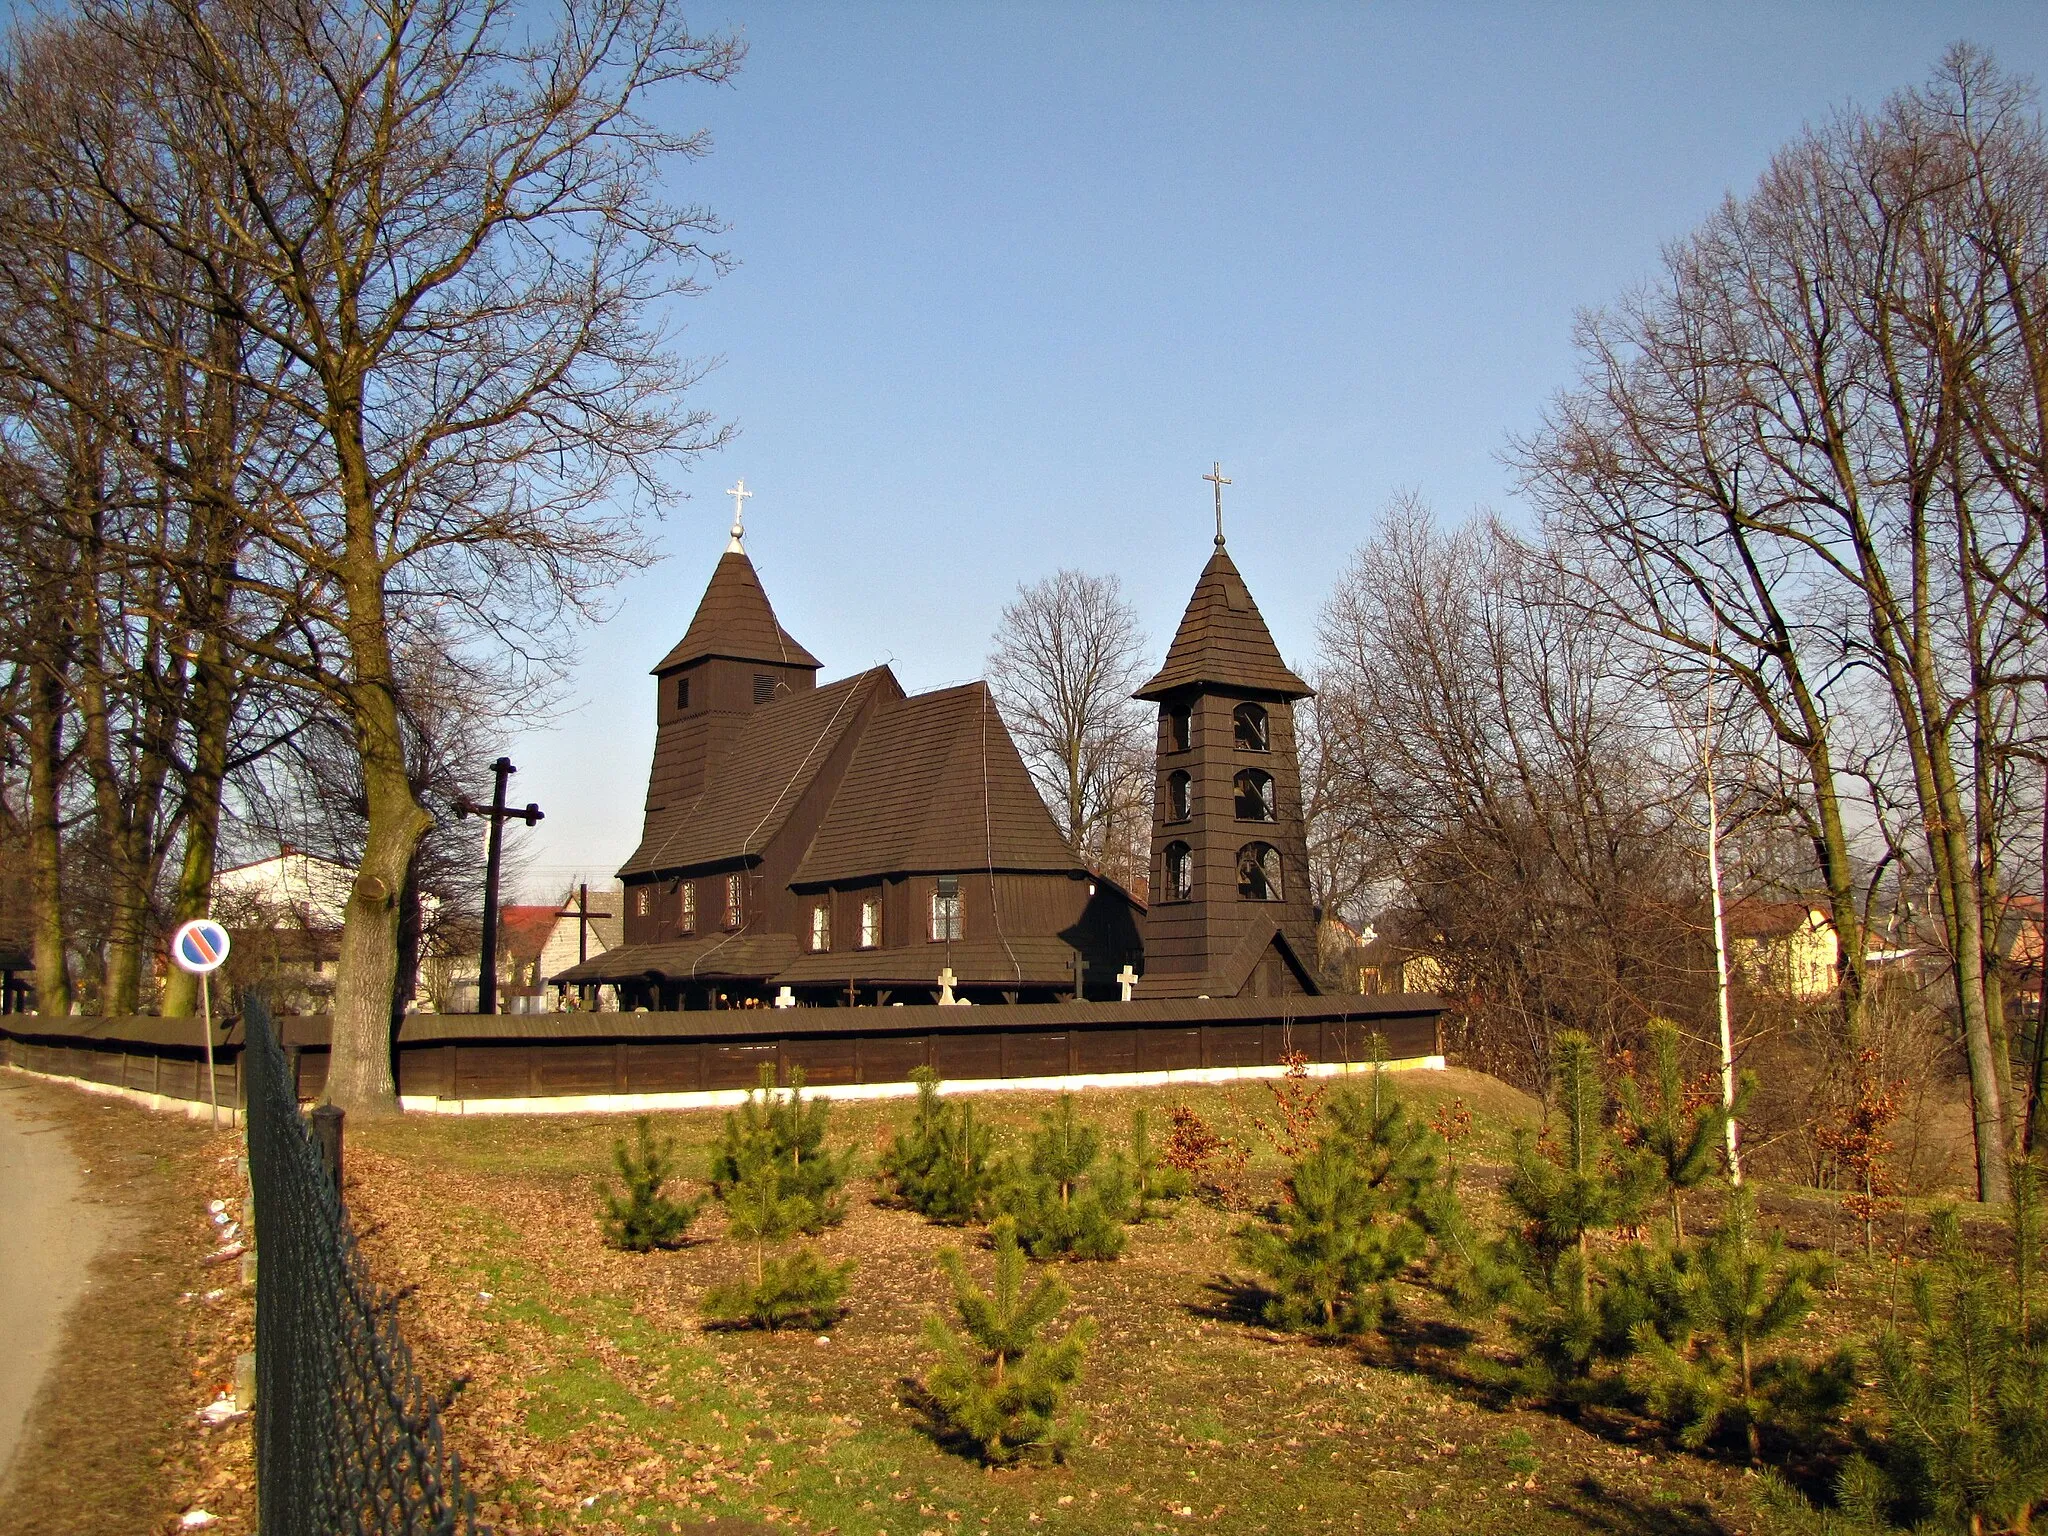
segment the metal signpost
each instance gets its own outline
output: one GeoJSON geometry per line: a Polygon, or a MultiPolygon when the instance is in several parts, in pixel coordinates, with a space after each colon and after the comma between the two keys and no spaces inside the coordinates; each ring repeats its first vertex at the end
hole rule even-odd
{"type": "Polygon", "coordinates": [[[175,931],[170,946],[172,962],[200,979],[211,1123],[218,1128],[218,1107],[210,1008],[210,974],[225,963],[232,945],[226,928],[214,920],[202,918],[186,922],[175,931]]]}

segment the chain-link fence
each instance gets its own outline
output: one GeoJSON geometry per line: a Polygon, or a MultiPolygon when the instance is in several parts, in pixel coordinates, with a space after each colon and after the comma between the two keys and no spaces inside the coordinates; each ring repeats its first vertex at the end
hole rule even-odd
{"type": "Polygon", "coordinates": [[[444,1448],[437,1401],[423,1389],[395,1319],[396,1299],[373,1282],[359,1254],[336,1186],[299,1110],[285,1056],[265,1006],[252,997],[245,1014],[248,1141],[258,1240],[256,1439],[261,1536],[484,1534],[461,1484],[459,1459],[444,1448]]]}

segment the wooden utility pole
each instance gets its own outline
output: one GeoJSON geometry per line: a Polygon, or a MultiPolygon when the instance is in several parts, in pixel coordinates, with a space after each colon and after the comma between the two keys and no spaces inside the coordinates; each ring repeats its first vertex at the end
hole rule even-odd
{"type": "Polygon", "coordinates": [[[459,817],[474,815],[489,817],[485,895],[480,964],[478,1013],[489,1015],[497,1012],[495,959],[497,943],[499,881],[504,820],[511,818],[524,820],[530,827],[544,817],[536,803],[530,803],[522,810],[505,806],[506,781],[516,770],[507,757],[501,757],[492,764],[495,780],[493,803],[487,808],[466,800],[457,800],[455,808],[459,817]]]}

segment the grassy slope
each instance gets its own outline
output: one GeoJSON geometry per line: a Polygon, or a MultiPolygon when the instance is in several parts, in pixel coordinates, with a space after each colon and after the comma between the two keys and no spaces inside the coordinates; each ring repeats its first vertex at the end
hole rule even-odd
{"type": "MultiPolygon", "coordinates": [[[[743,1262],[710,1212],[683,1251],[642,1256],[609,1253],[598,1240],[594,1188],[624,1123],[615,1118],[437,1120],[421,1117],[361,1128],[350,1144],[351,1205],[386,1278],[414,1285],[405,1322],[429,1376],[471,1373],[449,1427],[500,1530],[685,1530],[713,1515],[871,1536],[938,1531],[1124,1532],[1185,1526],[1270,1531],[1716,1531],[1750,1524],[1740,1469],[1530,1411],[1496,1406],[1433,1341],[1430,1298],[1412,1293],[1414,1325],[1390,1348],[1325,1347],[1278,1335],[1233,1314],[1228,1233],[1241,1217],[1192,1203],[1138,1232],[1122,1262],[1068,1267],[1078,1310],[1096,1316],[1101,1332],[1080,1395],[1087,1430],[1068,1466],[991,1473],[934,1449],[896,1399],[901,1381],[926,1367],[918,1329],[948,1295],[932,1256],[943,1245],[966,1242],[979,1273],[989,1265],[972,1238],[874,1204],[863,1181],[849,1222],[823,1240],[827,1254],[859,1259],[850,1312],[829,1338],[702,1332],[693,1300],[743,1262]]],[[[1466,1149],[1483,1194],[1512,1126],[1534,1120],[1533,1103],[1492,1080],[1456,1071],[1399,1077],[1423,1113],[1455,1095],[1473,1108],[1479,1129],[1466,1149]]],[[[1133,1106],[1189,1102],[1218,1126],[1257,1143],[1251,1124],[1272,1102],[1263,1084],[1086,1094],[1081,1108],[1119,1142],[1133,1106]]],[[[833,1134],[872,1152],[909,1110],[900,1103],[840,1106],[833,1134]]],[[[1017,1094],[975,1101],[1013,1145],[1050,1098],[1017,1094]]],[[[699,1169],[722,1117],[700,1112],[659,1118],[699,1169]]],[[[1251,1185],[1270,1188],[1279,1160],[1260,1143],[1251,1185]]]]}

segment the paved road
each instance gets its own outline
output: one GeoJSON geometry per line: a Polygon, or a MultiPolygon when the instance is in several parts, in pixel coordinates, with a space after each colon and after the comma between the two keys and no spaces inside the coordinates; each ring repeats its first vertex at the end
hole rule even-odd
{"type": "Polygon", "coordinates": [[[87,1284],[88,1267],[112,1234],[107,1207],[79,1200],[87,1179],[58,1123],[36,1115],[29,1092],[8,1074],[0,1074],[0,1483],[4,1483],[32,1403],[54,1359],[66,1315],[87,1284]]]}

